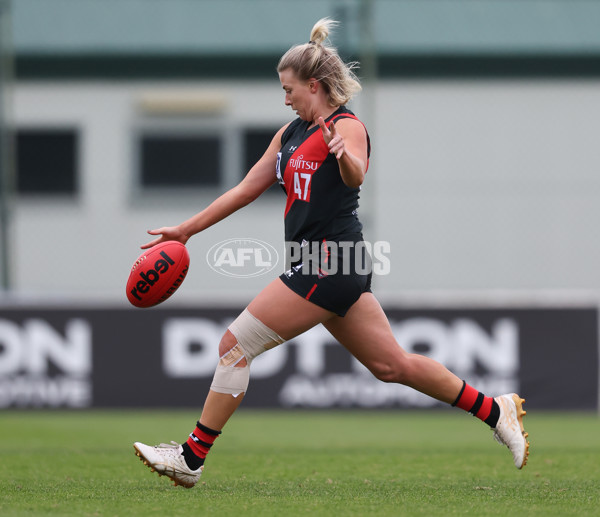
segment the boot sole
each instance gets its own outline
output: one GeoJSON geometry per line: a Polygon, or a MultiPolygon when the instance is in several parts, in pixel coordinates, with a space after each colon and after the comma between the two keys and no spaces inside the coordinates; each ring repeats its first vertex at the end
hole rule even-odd
{"type": "Polygon", "coordinates": [[[523,417],[527,414],[525,410],[523,410],[523,403],[526,401],[516,394],[513,394],[512,399],[516,406],[517,413],[517,417],[521,432],[525,440],[525,453],[523,462],[520,468],[521,469],[526,465],[528,460],[530,443],[527,439],[529,434],[525,431],[523,423],[523,417]]]}

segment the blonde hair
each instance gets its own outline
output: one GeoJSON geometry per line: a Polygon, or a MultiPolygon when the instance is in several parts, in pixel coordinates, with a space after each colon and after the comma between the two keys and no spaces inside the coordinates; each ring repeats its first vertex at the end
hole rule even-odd
{"type": "Polygon", "coordinates": [[[361,90],[361,86],[353,70],[358,67],[358,62],[344,63],[335,48],[325,43],[332,29],[340,23],[328,18],[321,18],[312,28],[309,42],[290,48],[281,58],[277,67],[278,73],[290,68],[300,80],[306,81],[313,78],[322,84],[328,97],[329,105],[336,107],[346,104],[357,92],[361,90]]]}

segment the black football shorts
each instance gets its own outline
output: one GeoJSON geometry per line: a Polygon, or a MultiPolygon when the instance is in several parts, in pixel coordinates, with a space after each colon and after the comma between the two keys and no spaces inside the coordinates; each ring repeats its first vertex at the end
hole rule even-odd
{"type": "Polygon", "coordinates": [[[333,244],[334,249],[327,250],[322,246],[318,261],[303,260],[296,263],[279,277],[286,285],[296,293],[315,304],[340,316],[344,316],[349,309],[359,298],[365,292],[371,292],[371,282],[372,276],[370,256],[365,248],[357,244],[363,241],[359,241],[337,247],[337,243],[333,244]],[[338,267],[334,267],[334,260],[338,267]]]}

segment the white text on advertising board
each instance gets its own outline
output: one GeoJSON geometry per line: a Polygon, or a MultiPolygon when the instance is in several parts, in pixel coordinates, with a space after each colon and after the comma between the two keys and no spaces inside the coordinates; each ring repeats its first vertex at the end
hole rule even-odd
{"type": "Polygon", "coordinates": [[[79,319],[71,319],[65,323],[64,336],[43,319],[26,319],[22,324],[0,318],[0,407],[86,407],[91,405],[92,337],[91,326],[86,321],[79,319]]]}

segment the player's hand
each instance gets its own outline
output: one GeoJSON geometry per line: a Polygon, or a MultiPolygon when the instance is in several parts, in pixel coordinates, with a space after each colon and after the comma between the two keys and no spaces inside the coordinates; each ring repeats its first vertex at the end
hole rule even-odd
{"type": "Polygon", "coordinates": [[[162,242],[169,241],[178,241],[185,245],[190,236],[185,235],[179,228],[178,225],[174,227],[164,227],[157,229],[152,230],[148,230],[147,233],[151,235],[159,235],[159,237],[141,246],[141,249],[147,249],[152,247],[162,242]]]}
{"type": "Polygon", "coordinates": [[[322,131],[323,137],[326,144],[328,145],[330,153],[335,155],[338,160],[341,158],[345,150],[345,146],[343,137],[337,132],[335,125],[332,120],[328,129],[322,116],[318,118],[318,123],[322,131]]]}

